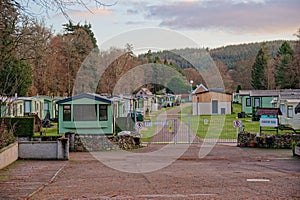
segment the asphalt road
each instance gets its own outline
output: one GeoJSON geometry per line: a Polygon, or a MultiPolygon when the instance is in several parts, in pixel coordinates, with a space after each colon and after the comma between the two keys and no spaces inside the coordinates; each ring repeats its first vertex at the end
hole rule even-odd
{"type": "MultiPolygon", "coordinates": [[[[192,144],[184,154],[169,165],[155,171],[140,173],[133,173],[123,172],[109,167],[89,153],[70,153],[70,161],[42,161],[20,160],[0,171],[0,199],[300,199],[300,159],[292,157],[291,150],[243,148],[220,145],[216,145],[206,157],[200,159],[198,155],[201,144],[192,144]]],[[[132,152],[138,154],[156,152],[164,147],[160,145],[152,145],[132,152]]],[[[127,152],[101,152],[103,156],[114,153],[121,155],[127,152]]],[[[185,148],[184,145],[177,144],[172,147],[178,149],[185,148]]],[[[166,159],[172,155],[164,155],[166,159]]]]}

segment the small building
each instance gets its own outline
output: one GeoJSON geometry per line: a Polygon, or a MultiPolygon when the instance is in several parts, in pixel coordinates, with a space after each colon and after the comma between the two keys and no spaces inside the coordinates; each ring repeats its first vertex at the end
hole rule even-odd
{"type": "Polygon", "coordinates": [[[192,100],[193,104],[192,113],[194,115],[202,115],[223,114],[231,114],[232,112],[232,94],[224,91],[220,89],[208,89],[204,86],[201,86],[202,84],[195,89],[197,90],[194,90],[192,100]]]}
{"type": "Polygon", "coordinates": [[[82,93],[74,96],[57,101],[58,107],[58,131],[61,135],[67,132],[73,132],[79,134],[113,134],[113,111],[112,109],[113,101],[106,97],[95,94],[86,93],[82,93]]]}

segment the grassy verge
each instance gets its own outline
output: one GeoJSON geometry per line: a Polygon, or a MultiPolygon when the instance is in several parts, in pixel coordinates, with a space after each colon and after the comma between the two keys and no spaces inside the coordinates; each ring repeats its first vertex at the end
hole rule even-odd
{"type": "MultiPolygon", "coordinates": [[[[233,125],[234,120],[241,120],[242,122],[244,131],[255,133],[259,133],[259,121],[252,121],[251,118],[247,118],[237,119],[237,113],[241,111],[241,106],[237,104],[233,104],[233,114],[229,115],[214,115],[188,116],[184,115],[180,117],[182,121],[187,124],[188,123],[188,119],[190,116],[191,124],[191,129],[201,138],[207,137],[208,138],[213,138],[217,137],[223,139],[236,139],[236,129],[233,125]]],[[[191,107],[187,107],[180,112],[183,114],[191,114],[191,107]]],[[[262,132],[265,134],[272,134],[276,133],[275,128],[274,131],[270,131],[262,132]]],[[[279,129],[279,134],[287,132],[285,131],[280,131],[279,129]]]]}

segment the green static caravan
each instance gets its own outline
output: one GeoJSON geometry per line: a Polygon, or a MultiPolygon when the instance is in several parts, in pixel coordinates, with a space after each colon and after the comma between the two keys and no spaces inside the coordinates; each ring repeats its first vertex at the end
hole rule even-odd
{"type": "Polygon", "coordinates": [[[279,90],[245,90],[247,91],[241,90],[239,94],[239,95],[241,99],[242,108],[242,112],[246,113],[247,114],[255,114],[258,108],[271,108],[276,106],[272,103],[272,101],[273,99],[278,97],[280,92],[279,90]]]}
{"type": "Polygon", "coordinates": [[[23,116],[24,116],[32,114],[37,114],[40,119],[43,119],[44,117],[44,101],[45,100],[34,97],[20,97],[16,99],[23,102],[23,116]]]}
{"type": "Polygon", "coordinates": [[[112,109],[113,101],[105,97],[95,94],[86,93],[82,93],[71,97],[60,100],[56,102],[58,106],[58,131],[61,135],[67,132],[73,132],[79,134],[113,134],[113,113],[112,109]]]}
{"type": "Polygon", "coordinates": [[[247,114],[255,114],[258,108],[278,108],[279,106],[276,102],[280,100],[280,97],[282,94],[287,95],[292,95],[295,93],[300,93],[300,89],[284,89],[282,90],[240,90],[239,95],[241,99],[242,107],[242,112],[244,112],[247,114]]]}

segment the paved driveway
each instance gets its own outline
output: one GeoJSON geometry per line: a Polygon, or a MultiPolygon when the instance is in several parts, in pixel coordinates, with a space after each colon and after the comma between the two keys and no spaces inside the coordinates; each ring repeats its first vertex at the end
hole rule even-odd
{"type": "MultiPolygon", "coordinates": [[[[18,161],[12,165],[0,171],[0,199],[300,199],[300,159],[291,157],[291,150],[279,150],[244,148],[220,145],[216,146],[205,158],[199,159],[198,155],[200,144],[191,145],[183,155],[169,166],[152,172],[142,173],[126,173],[108,167],[96,159],[89,153],[70,153],[70,161],[18,161]]],[[[164,146],[153,145],[134,151],[137,153],[154,152],[164,146]]],[[[183,148],[180,144],[175,148],[183,148]]]]}

